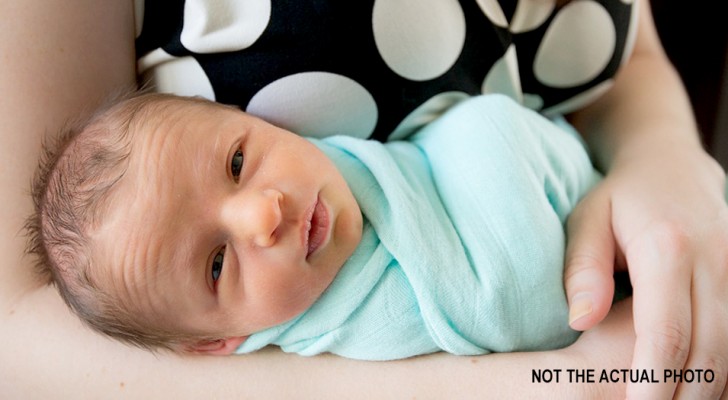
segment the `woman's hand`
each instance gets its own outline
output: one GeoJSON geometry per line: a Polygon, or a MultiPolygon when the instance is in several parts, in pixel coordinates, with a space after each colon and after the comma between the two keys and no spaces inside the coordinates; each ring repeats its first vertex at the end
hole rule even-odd
{"type": "Polygon", "coordinates": [[[606,174],[604,181],[585,197],[570,218],[568,225],[569,242],[566,257],[565,285],[570,304],[572,327],[588,330],[605,315],[611,303],[613,290],[612,275],[615,269],[628,269],[633,288],[633,315],[636,338],[631,368],[652,371],[661,383],[629,383],[627,397],[636,399],[697,398],[719,398],[724,391],[728,368],[728,210],[724,196],[725,174],[702,148],[689,100],[677,73],[670,63],[661,45],[651,16],[650,1],[639,1],[638,30],[633,53],[621,70],[612,88],[596,102],[571,116],[572,122],[584,136],[593,154],[595,162],[606,174]],[[713,370],[712,382],[682,382],[664,377],[664,371],[682,372],[688,369],[713,370]]]}
{"type": "Polygon", "coordinates": [[[572,313],[570,317],[572,328],[583,330],[592,327],[606,315],[611,303],[613,291],[612,275],[615,269],[626,268],[629,272],[633,287],[633,307],[636,341],[631,369],[651,370],[662,384],[629,384],[627,392],[629,399],[664,399],[674,395],[679,398],[719,398],[724,390],[728,373],[728,225],[728,207],[724,198],[725,174],[711,158],[696,146],[681,146],[671,142],[645,144],[650,149],[637,147],[614,164],[604,181],[579,204],[568,223],[569,244],[567,249],[565,283],[572,313]],[[689,383],[664,378],[664,371],[684,371],[690,369],[713,370],[715,380],[689,383]]]}

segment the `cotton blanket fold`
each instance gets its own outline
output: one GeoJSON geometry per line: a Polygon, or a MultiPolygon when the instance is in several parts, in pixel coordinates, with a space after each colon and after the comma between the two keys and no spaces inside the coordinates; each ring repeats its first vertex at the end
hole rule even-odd
{"type": "Polygon", "coordinates": [[[346,179],[361,208],[365,222],[362,242],[326,291],[312,307],[294,319],[250,336],[237,351],[244,354],[274,343],[285,351],[308,355],[330,352],[354,359],[389,360],[442,351],[463,355],[559,348],[572,343],[578,335],[567,326],[568,310],[562,281],[565,244],[564,222],[576,203],[599,179],[579,138],[565,123],[558,125],[498,94],[476,97],[460,103],[406,141],[383,143],[340,136],[312,141],[332,159],[346,179]]]}

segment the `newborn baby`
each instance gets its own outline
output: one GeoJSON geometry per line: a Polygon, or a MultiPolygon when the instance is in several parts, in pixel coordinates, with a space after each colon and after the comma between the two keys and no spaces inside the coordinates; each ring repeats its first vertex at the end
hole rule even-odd
{"type": "Polygon", "coordinates": [[[270,344],[305,355],[330,352],[358,359],[381,360],[402,358],[444,350],[458,355],[564,347],[576,338],[567,321],[568,310],[562,283],[565,220],[576,203],[599,179],[581,142],[565,123],[558,125],[500,95],[480,96],[461,103],[406,140],[383,144],[344,136],[307,140],[232,108],[203,100],[158,94],[144,94],[119,101],[104,108],[66,135],[45,161],[35,186],[36,213],[30,221],[32,248],[72,309],[94,329],[141,347],[214,354],[248,353],[270,344]]]}

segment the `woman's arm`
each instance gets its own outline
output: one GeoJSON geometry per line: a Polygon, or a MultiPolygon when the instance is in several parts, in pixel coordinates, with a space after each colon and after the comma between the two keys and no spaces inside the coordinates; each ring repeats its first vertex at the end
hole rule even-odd
{"type": "Polygon", "coordinates": [[[133,18],[129,1],[21,1],[1,0],[0,5],[2,28],[0,35],[0,105],[0,157],[3,161],[0,167],[1,213],[0,249],[4,265],[0,270],[0,295],[4,303],[16,298],[36,285],[29,260],[20,257],[25,244],[21,229],[25,218],[30,212],[29,185],[37,164],[41,138],[48,133],[52,133],[68,118],[116,87],[134,84],[133,18]]]}
{"type": "MultiPolygon", "coordinates": [[[[587,393],[601,399],[604,391],[614,393],[624,389],[621,385],[531,384],[531,369],[627,366],[631,346],[629,326],[610,332],[616,335],[601,338],[596,348],[585,351],[582,340],[571,348],[553,352],[493,355],[475,358],[437,355],[389,363],[358,362],[331,356],[305,358],[270,350],[242,357],[211,358],[201,357],[182,358],[166,354],[155,355],[119,344],[89,331],[70,313],[53,288],[38,285],[31,270],[32,260],[22,255],[25,242],[22,232],[23,221],[32,209],[27,187],[35,170],[42,136],[54,133],[66,119],[118,87],[134,84],[134,66],[132,5],[130,1],[62,0],[0,0],[0,15],[3,21],[0,39],[0,160],[0,337],[0,398],[235,398],[246,397],[273,398],[341,398],[470,397],[484,392],[497,398],[524,397],[585,398],[587,393]],[[597,361],[588,363],[587,356],[597,361]]],[[[588,339],[604,331],[598,328],[584,336],[588,339]]]]}
{"type": "Polygon", "coordinates": [[[26,295],[10,317],[4,316],[0,370],[0,393],[5,398],[164,398],[187,399],[210,398],[348,398],[352,399],[391,398],[468,398],[485,396],[491,398],[588,399],[624,398],[624,383],[577,383],[568,381],[566,369],[592,369],[596,371],[627,368],[632,344],[630,305],[619,308],[596,328],[585,333],[577,343],[566,349],[550,352],[496,354],[478,357],[462,357],[440,354],[393,362],[360,362],[333,356],[301,357],[270,349],[243,356],[220,357],[157,355],[124,346],[88,331],[70,314],[52,290],[42,290],[26,295]],[[560,383],[532,383],[532,370],[562,368],[560,383]]]}
{"type": "MultiPolygon", "coordinates": [[[[621,71],[612,90],[596,103],[573,116],[572,121],[585,136],[599,165],[607,172],[606,179],[579,206],[570,219],[569,230],[570,242],[567,254],[566,286],[569,299],[591,299],[593,311],[571,325],[579,329],[587,329],[608,312],[611,296],[611,278],[615,265],[628,268],[634,289],[634,312],[636,339],[632,368],[649,369],[662,373],[663,369],[713,368],[717,379],[714,383],[694,384],[632,384],[627,391],[631,398],[669,398],[676,389],[679,396],[709,398],[723,392],[728,371],[728,295],[725,289],[728,285],[728,210],[724,197],[725,174],[702,148],[689,100],[678,76],[662,49],[652,20],[648,1],[640,0],[640,23],[634,54],[621,71]]],[[[574,309],[589,310],[584,303],[578,306],[574,309]]]]}

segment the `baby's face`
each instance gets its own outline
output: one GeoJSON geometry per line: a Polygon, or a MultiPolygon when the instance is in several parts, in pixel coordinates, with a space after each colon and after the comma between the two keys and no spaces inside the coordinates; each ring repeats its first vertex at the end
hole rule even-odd
{"type": "Polygon", "coordinates": [[[179,103],[157,124],[147,124],[135,131],[129,168],[112,199],[113,206],[102,226],[92,236],[96,257],[103,265],[101,285],[132,310],[137,310],[146,321],[180,332],[217,337],[244,336],[289,320],[308,308],[324,291],[360,241],[362,225],[360,210],[348,186],[333,164],[311,143],[293,134],[237,111],[208,106],[179,103]]]}

